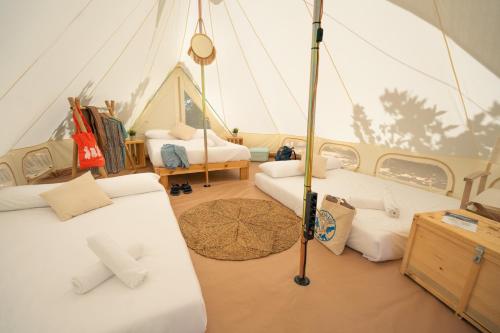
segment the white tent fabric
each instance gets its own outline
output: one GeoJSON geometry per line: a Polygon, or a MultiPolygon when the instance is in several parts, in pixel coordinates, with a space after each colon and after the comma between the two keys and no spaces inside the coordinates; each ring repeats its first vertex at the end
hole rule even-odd
{"type": "MultiPolygon", "coordinates": [[[[323,24],[325,35],[321,49],[316,134],[324,138],[350,142],[363,142],[423,153],[435,153],[487,159],[500,130],[500,79],[497,72],[500,47],[497,37],[500,18],[499,1],[436,0],[465,102],[463,107],[437,17],[433,0],[415,2],[399,0],[326,0],[323,24]],[[457,24],[455,12],[465,13],[471,6],[479,8],[469,17],[463,15],[463,25],[457,24]],[[478,43],[471,29],[481,32],[484,43],[478,43]],[[473,48],[466,40],[476,40],[473,48]]],[[[41,2],[24,0],[0,3],[0,44],[0,107],[2,118],[0,137],[0,157],[12,149],[35,145],[49,140],[67,138],[72,130],[66,97],[80,95],[85,103],[102,104],[105,99],[116,99],[118,115],[130,128],[178,61],[183,61],[199,84],[199,68],[187,55],[190,37],[194,30],[197,13],[196,1],[164,0],[50,0],[41,2]]],[[[250,0],[214,1],[203,0],[205,25],[217,48],[216,62],[207,67],[207,97],[216,112],[228,125],[249,133],[304,135],[306,122],[312,1],[306,0],[250,0]]]]}

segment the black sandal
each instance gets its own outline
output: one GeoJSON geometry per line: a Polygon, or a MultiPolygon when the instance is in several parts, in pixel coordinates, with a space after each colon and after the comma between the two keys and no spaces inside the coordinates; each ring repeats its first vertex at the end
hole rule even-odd
{"type": "Polygon", "coordinates": [[[186,184],[182,184],[181,186],[181,190],[182,190],[184,194],[188,194],[192,193],[192,189],[191,184],[190,186],[187,182],[186,184]]]}
{"type": "Polygon", "coordinates": [[[172,196],[177,196],[181,194],[181,186],[178,184],[172,184],[171,188],[170,193],[172,196]]]}

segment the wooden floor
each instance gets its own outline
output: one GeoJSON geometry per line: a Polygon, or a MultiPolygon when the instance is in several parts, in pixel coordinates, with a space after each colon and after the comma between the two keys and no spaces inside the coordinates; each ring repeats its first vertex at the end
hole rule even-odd
{"type": "MultiPolygon", "coordinates": [[[[372,263],[353,250],[348,249],[340,256],[336,256],[316,241],[310,241],[307,273],[312,282],[309,287],[300,287],[293,282],[293,277],[297,274],[299,257],[299,243],[295,244],[290,250],[264,258],[240,262],[222,261],[205,258],[190,250],[191,257],[199,279],[206,305],[208,320],[208,333],[271,332],[428,332],[477,332],[473,327],[453,314],[451,310],[409,279],[399,273],[400,260],[381,263],[372,263]]],[[[203,188],[203,175],[189,175],[189,181],[193,187],[193,194],[170,197],[176,216],[202,202],[223,198],[249,198],[272,199],[255,187],[253,180],[258,165],[252,162],[249,180],[239,181],[238,171],[222,171],[210,173],[211,187],[203,188]]],[[[171,183],[184,183],[187,179],[183,176],[172,177],[171,183]]],[[[147,168],[140,171],[151,170],[147,168]]]]}

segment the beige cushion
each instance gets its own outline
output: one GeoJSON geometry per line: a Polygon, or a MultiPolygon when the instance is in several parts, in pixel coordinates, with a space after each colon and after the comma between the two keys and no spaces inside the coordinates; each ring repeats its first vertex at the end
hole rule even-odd
{"type": "Polygon", "coordinates": [[[61,185],[51,190],[41,193],[40,196],[47,201],[47,202],[61,220],[64,221],[84,213],[113,203],[112,201],[97,184],[89,171],[83,175],[75,179],[61,185]]]}
{"type": "Polygon", "coordinates": [[[196,132],[196,129],[187,125],[183,123],[179,123],[171,130],[170,131],[170,135],[180,139],[183,140],[189,140],[193,137],[196,132]]]}
{"type": "MultiPolygon", "coordinates": [[[[314,154],[313,158],[312,177],[319,178],[326,178],[327,164],[327,158],[318,154],[314,154]]],[[[304,153],[301,157],[301,162],[300,166],[301,172],[305,173],[305,155],[304,153]]]]}

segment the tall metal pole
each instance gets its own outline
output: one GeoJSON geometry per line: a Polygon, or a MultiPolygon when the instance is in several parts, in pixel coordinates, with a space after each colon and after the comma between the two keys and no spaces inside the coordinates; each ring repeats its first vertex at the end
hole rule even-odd
{"type": "Polygon", "coordinates": [[[316,98],[318,77],[319,55],[319,46],[322,39],[323,31],[321,27],[321,22],[323,7],[323,0],[315,0],[314,2],[312,32],[311,54],[310,71],[309,97],[308,110],[307,133],[304,186],[303,205],[302,218],[303,216],[303,227],[304,231],[301,236],[300,259],[299,274],[294,279],[296,283],[303,286],[307,286],[311,281],[306,276],[307,249],[308,239],[306,230],[310,221],[306,220],[309,215],[306,207],[310,207],[307,203],[307,198],[310,197],[311,191],[312,166],[313,160],[314,140],[315,118],[316,98]]]}
{"type": "MultiPolygon", "coordinates": [[[[203,126],[204,136],[204,160],[205,178],[205,182],[204,187],[210,187],[208,169],[208,148],[207,131],[207,127],[208,119],[206,115],[206,110],[205,87],[205,76],[204,65],[202,62],[200,65],[201,69],[202,99],[203,126]]],[[[199,16],[198,23],[199,33],[203,33],[202,7],[201,0],[198,0],[198,10],[199,16]]]]}

